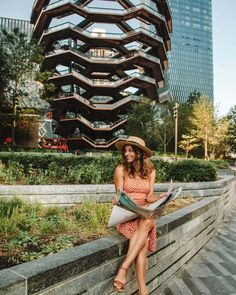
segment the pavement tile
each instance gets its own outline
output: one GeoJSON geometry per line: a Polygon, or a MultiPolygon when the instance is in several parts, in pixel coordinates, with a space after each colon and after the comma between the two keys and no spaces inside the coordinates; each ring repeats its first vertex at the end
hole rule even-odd
{"type": "Polygon", "coordinates": [[[236,206],[234,205],[230,210],[223,224],[216,235],[203,247],[193,259],[189,261],[183,269],[177,274],[173,278],[170,283],[165,289],[164,295],[236,295],[236,216],[236,206]]]}

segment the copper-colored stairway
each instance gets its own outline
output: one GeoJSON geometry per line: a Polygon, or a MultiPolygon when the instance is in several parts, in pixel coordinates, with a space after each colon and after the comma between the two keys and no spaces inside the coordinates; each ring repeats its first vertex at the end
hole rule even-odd
{"type": "Polygon", "coordinates": [[[55,133],[67,138],[69,146],[73,149],[77,149],[81,147],[104,148],[112,147],[123,131],[131,104],[138,100],[142,94],[157,102],[161,100],[160,93],[164,93],[163,97],[166,98],[166,85],[164,72],[168,69],[167,53],[170,49],[170,33],[172,29],[171,13],[167,1],[163,0],[151,0],[134,4],[131,0],[104,1],[78,0],[61,0],[57,1],[43,0],[36,0],[32,12],[31,21],[34,25],[34,31],[33,36],[38,39],[40,43],[44,44],[45,50],[44,68],[53,72],[50,80],[56,87],[55,99],[52,104],[53,112],[53,117],[56,121],[55,133]]]}

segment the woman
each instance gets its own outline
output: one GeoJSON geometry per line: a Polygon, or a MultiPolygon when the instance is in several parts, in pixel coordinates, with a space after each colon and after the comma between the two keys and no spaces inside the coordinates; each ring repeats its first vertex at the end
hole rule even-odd
{"type": "MultiPolygon", "coordinates": [[[[147,147],[142,139],[134,136],[129,136],[127,139],[116,142],[116,148],[123,151],[123,163],[116,167],[114,176],[116,192],[123,190],[139,205],[146,207],[148,203],[152,203],[165,195],[154,197],[153,192],[155,180],[155,170],[148,158],[152,155],[152,151],[147,147]]],[[[130,239],[128,251],[126,257],[118,271],[114,281],[114,286],[117,292],[123,292],[125,287],[127,270],[135,260],[136,275],[139,291],[138,295],[148,295],[148,290],[146,284],[146,258],[148,250],[155,251],[156,241],[156,228],[155,221],[152,217],[148,219],[138,218],[124,223],[117,226],[117,230],[126,237],[130,239]]],[[[117,203],[116,198],[113,203],[117,203]]]]}

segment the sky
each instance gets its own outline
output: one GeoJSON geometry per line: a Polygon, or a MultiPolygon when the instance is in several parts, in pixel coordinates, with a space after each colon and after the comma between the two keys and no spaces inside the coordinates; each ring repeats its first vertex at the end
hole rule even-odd
{"type": "MultiPolygon", "coordinates": [[[[236,9],[236,0],[212,0],[213,31],[213,53],[214,75],[214,100],[219,109],[219,115],[223,116],[229,112],[230,108],[236,105],[236,90],[234,86],[236,86],[236,17],[235,13],[236,9]]],[[[34,0],[0,0],[0,16],[12,18],[29,20],[34,0]]]]}

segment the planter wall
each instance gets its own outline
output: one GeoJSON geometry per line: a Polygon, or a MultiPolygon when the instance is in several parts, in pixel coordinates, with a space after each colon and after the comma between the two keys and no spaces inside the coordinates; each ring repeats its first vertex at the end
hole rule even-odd
{"type": "MultiPolygon", "coordinates": [[[[47,295],[83,294],[90,295],[101,295],[116,294],[112,286],[115,274],[127,251],[127,240],[119,234],[107,237],[33,261],[0,271],[0,295],[7,295],[40,294],[47,295]]],[[[216,232],[222,223],[228,208],[235,197],[235,177],[227,177],[220,181],[214,182],[215,186],[209,186],[209,183],[205,183],[206,191],[208,187],[212,195],[196,203],[160,218],[157,223],[158,227],[157,251],[148,255],[147,283],[148,281],[149,294],[156,295],[162,286],[162,284],[174,274],[209,241],[216,232]],[[214,189],[217,194],[213,196],[214,189]]],[[[134,269],[132,266],[128,273],[125,295],[135,294],[137,287],[135,281],[134,269]]],[[[197,191],[197,184],[186,184],[185,189],[193,187],[197,191]]],[[[199,187],[200,191],[205,191],[203,183],[199,183],[199,187]]]]}
{"type": "MultiPolygon", "coordinates": [[[[96,200],[99,202],[110,202],[115,194],[114,184],[103,184],[101,185],[29,185],[0,185],[0,196],[4,197],[19,196],[27,202],[32,203],[36,203],[38,202],[47,205],[70,206],[81,202],[86,199],[89,200],[96,200]]],[[[180,183],[174,183],[174,189],[182,185],[183,191],[182,196],[202,197],[219,196],[225,192],[228,181],[235,177],[231,175],[224,175],[222,178],[216,181],[208,182],[180,183]]],[[[161,183],[155,185],[154,189],[156,193],[161,192],[165,192],[168,188],[168,184],[161,183]]]]}

